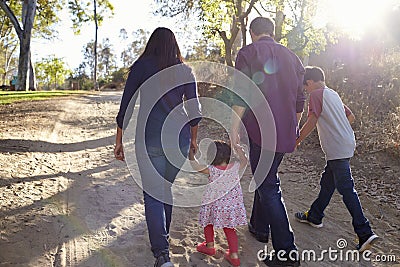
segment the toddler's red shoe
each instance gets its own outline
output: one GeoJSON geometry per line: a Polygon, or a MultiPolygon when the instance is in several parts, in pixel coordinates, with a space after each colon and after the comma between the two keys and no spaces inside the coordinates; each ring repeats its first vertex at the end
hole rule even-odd
{"type": "Polygon", "coordinates": [[[207,242],[205,241],[203,242],[199,244],[198,244],[196,248],[198,252],[211,256],[214,256],[216,254],[216,250],[213,246],[212,248],[208,247],[207,246],[207,242]]]}
{"type": "Polygon", "coordinates": [[[234,267],[240,266],[240,259],[238,258],[235,259],[231,258],[229,249],[227,250],[226,250],[225,254],[225,258],[231,265],[236,266],[234,267]]]}

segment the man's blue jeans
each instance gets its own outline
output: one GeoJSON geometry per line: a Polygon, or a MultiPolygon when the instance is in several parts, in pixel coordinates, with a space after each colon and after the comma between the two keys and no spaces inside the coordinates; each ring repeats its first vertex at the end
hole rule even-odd
{"type": "MultiPolygon", "coordinates": [[[[154,256],[157,257],[164,253],[169,254],[169,242],[168,242],[172,211],[172,197],[171,186],[175,179],[184,161],[175,161],[173,165],[166,155],[168,153],[168,149],[164,151],[161,147],[147,147],[147,154],[150,159],[151,164],[146,163],[140,155],[137,156],[143,187],[145,214],[151,247],[154,256]],[[159,182],[155,183],[152,179],[156,175],[155,170],[163,178],[172,184],[163,184],[159,182]]],[[[184,158],[188,155],[189,146],[185,146],[180,149],[184,158]]]]}
{"type": "Polygon", "coordinates": [[[321,188],[318,196],[311,206],[308,215],[312,220],[321,221],[324,216],[324,210],[328,205],[336,188],[342,196],[345,204],[352,217],[352,223],[355,231],[359,238],[371,235],[372,231],[368,221],[364,216],[357,192],[354,188],[354,181],[352,177],[350,166],[350,159],[346,159],[328,160],[321,178],[320,183],[321,188]]]}
{"type": "Polygon", "coordinates": [[[281,195],[280,180],[278,176],[278,168],[284,156],[284,153],[266,151],[264,150],[261,154],[261,147],[250,141],[250,162],[253,174],[254,174],[257,167],[262,164],[267,164],[272,161],[272,164],[268,172],[254,178],[259,186],[255,192],[252,212],[250,220],[250,225],[258,234],[268,235],[271,231],[272,244],[275,251],[283,250],[287,252],[298,249],[294,243],[294,235],[288,219],[285,205],[281,195]]]}

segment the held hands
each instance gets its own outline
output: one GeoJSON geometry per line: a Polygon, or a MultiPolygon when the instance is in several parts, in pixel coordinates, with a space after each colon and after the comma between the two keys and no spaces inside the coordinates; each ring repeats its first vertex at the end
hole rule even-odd
{"type": "Polygon", "coordinates": [[[124,161],[124,156],[123,145],[121,144],[117,144],[114,149],[114,155],[117,160],[124,161]]]}
{"type": "Polygon", "coordinates": [[[244,146],[242,146],[238,143],[233,143],[233,148],[235,152],[240,153],[245,153],[245,151],[243,147],[244,146]]]}
{"type": "Polygon", "coordinates": [[[191,161],[195,159],[195,152],[193,148],[192,150],[192,146],[189,150],[189,156],[188,157],[190,161],[191,159],[191,161]]]}
{"type": "Polygon", "coordinates": [[[239,144],[233,144],[233,149],[238,156],[239,156],[240,164],[240,168],[241,170],[247,166],[248,158],[245,151],[244,147],[239,144]]]}
{"type": "Polygon", "coordinates": [[[295,150],[297,150],[301,144],[302,141],[298,138],[296,139],[295,150]]]}

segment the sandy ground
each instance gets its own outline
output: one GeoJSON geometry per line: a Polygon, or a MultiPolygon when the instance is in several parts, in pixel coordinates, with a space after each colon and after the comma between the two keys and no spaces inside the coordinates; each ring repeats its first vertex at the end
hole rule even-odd
{"type": "MultiPolygon", "coordinates": [[[[13,104],[0,107],[0,266],[153,266],[154,260],[151,254],[144,215],[142,192],[133,179],[125,163],[116,161],[113,157],[115,125],[114,117],[117,113],[121,92],[103,92],[92,95],[13,104]]],[[[400,238],[399,161],[382,154],[357,155],[352,162],[357,187],[364,210],[374,229],[381,239],[372,250],[371,261],[345,261],[345,252],[355,248],[356,242],[349,215],[339,195],[335,193],[324,220],[324,228],[318,230],[294,221],[293,212],[306,209],[318,193],[319,175],[324,165],[323,154],[317,146],[308,145],[285,158],[280,170],[283,192],[289,216],[300,251],[315,250],[319,257],[322,250],[335,249],[338,260],[332,260],[326,254],[322,262],[303,261],[301,266],[400,266],[400,238]],[[343,239],[348,243],[344,249],[338,249],[338,239],[343,239]]],[[[175,208],[171,230],[171,254],[173,263],[179,267],[230,266],[223,258],[223,250],[228,248],[222,231],[217,232],[216,241],[219,251],[215,257],[207,257],[196,252],[195,245],[203,240],[202,230],[197,223],[198,208],[175,208]]],[[[265,247],[248,234],[246,227],[238,228],[242,267],[266,266],[257,259],[257,252],[265,247]]],[[[250,176],[248,169],[242,180],[246,209],[250,212],[254,194],[247,192],[250,176]]],[[[203,120],[199,137],[218,137],[221,133],[211,129],[203,120]]],[[[205,181],[206,177],[199,175],[181,176],[179,181],[205,181]]]]}

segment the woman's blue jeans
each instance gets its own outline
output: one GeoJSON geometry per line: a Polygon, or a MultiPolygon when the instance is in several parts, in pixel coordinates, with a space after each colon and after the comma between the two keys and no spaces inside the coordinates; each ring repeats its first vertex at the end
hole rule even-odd
{"type": "Polygon", "coordinates": [[[319,194],[316,200],[312,204],[308,214],[309,217],[316,221],[321,221],[324,216],[324,210],[328,205],[336,188],[342,196],[345,204],[352,217],[352,224],[356,233],[360,238],[371,235],[372,231],[368,221],[364,216],[357,192],[354,188],[354,181],[352,177],[350,166],[350,158],[345,159],[328,160],[326,164],[325,169],[321,176],[320,185],[321,186],[319,194]]]}
{"type": "Polygon", "coordinates": [[[294,243],[294,235],[289,222],[284,201],[281,195],[280,180],[278,176],[278,168],[284,156],[284,153],[273,152],[269,151],[262,151],[261,147],[250,141],[250,164],[254,175],[257,166],[273,161],[271,167],[260,175],[260,177],[254,177],[254,178],[259,186],[255,192],[253,206],[250,221],[250,225],[257,233],[268,236],[271,231],[272,244],[275,251],[279,251],[282,250],[288,252],[298,249],[294,243]]]}
{"type": "MultiPolygon", "coordinates": [[[[171,186],[184,162],[183,158],[178,160],[174,159],[174,165],[167,157],[169,149],[164,150],[160,147],[147,147],[147,154],[152,164],[148,164],[140,155],[137,156],[139,168],[142,180],[144,198],[145,214],[150,242],[152,251],[154,256],[157,257],[164,253],[169,254],[169,232],[171,220],[173,199],[172,195],[171,186]],[[161,181],[153,180],[156,176],[161,177],[170,183],[164,183],[161,181]]],[[[187,157],[189,149],[188,145],[180,148],[183,157],[187,157]]]]}

